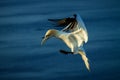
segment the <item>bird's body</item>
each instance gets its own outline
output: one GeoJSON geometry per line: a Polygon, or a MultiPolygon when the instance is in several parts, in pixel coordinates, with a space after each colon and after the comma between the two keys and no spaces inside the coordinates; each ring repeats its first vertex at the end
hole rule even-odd
{"type": "Polygon", "coordinates": [[[74,54],[78,54],[77,53],[81,55],[83,60],[84,60],[85,63],[88,70],[89,70],[89,65],[88,60],[84,51],[85,50],[83,50],[79,47],[82,47],[84,42],[84,39],[81,37],[84,35],[81,34],[81,30],[77,30],[73,32],[69,33],[57,30],[53,29],[51,29],[47,31],[43,40],[42,39],[42,44],[48,39],[52,37],[55,37],[61,40],[70,48],[72,53],[74,54]]]}
{"type": "Polygon", "coordinates": [[[82,37],[78,36],[80,35],[75,33],[76,32],[68,33],[60,31],[58,31],[59,35],[57,36],[56,37],[62,40],[71,50],[71,52],[77,53],[76,50],[76,48],[80,47],[83,43],[83,41],[82,37]]]}

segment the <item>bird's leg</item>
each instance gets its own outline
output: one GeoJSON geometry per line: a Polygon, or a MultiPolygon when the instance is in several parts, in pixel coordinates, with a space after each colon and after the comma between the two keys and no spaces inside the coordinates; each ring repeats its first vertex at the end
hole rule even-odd
{"type": "Polygon", "coordinates": [[[61,53],[66,54],[73,54],[73,52],[69,52],[64,50],[60,50],[61,53]]]}

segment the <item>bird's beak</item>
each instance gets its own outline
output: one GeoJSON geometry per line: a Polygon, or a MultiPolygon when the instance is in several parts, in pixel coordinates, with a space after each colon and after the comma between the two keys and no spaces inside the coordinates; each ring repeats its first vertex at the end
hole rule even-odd
{"type": "Polygon", "coordinates": [[[41,42],[41,45],[43,45],[46,41],[48,38],[46,37],[41,37],[43,38],[41,42]]]}

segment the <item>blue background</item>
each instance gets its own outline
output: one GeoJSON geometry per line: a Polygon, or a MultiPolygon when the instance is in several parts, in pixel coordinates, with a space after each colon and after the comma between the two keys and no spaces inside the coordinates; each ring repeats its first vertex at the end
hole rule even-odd
{"type": "Polygon", "coordinates": [[[0,0],[0,80],[119,80],[120,78],[120,1],[118,0],[0,0]],[[88,43],[84,45],[86,52],[87,55],[89,59],[91,70],[92,71],[88,72],[82,60],[80,55],[65,55],[60,53],[58,49],[68,49],[63,42],[57,39],[53,38],[47,41],[47,43],[43,46],[40,45],[42,37],[48,29],[54,28],[59,30],[62,28],[55,28],[51,23],[46,20],[49,18],[62,18],[71,16],[76,12],[80,14],[84,21],[89,34],[89,39],[88,43]]]}

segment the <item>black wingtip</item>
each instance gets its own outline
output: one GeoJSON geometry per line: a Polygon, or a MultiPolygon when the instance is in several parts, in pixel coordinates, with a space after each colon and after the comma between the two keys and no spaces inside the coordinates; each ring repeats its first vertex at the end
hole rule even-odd
{"type": "Polygon", "coordinates": [[[73,54],[73,52],[69,52],[64,50],[59,50],[61,53],[66,54],[73,54]]]}
{"type": "Polygon", "coordinates": [[[69,53],[63,50],[59,50],[60,52],[64,54],[68,54],[69,53]]]}

